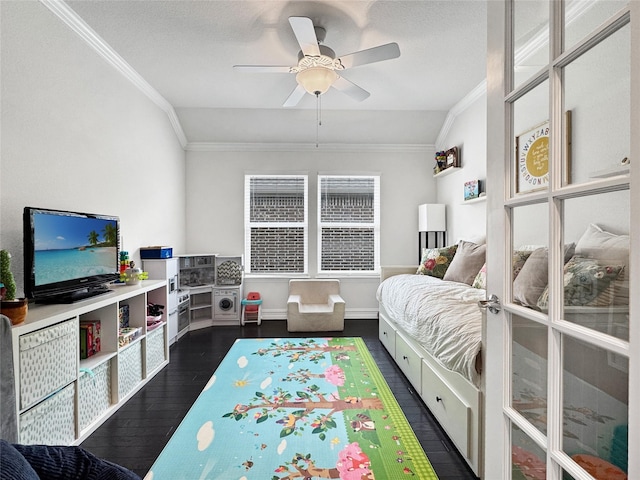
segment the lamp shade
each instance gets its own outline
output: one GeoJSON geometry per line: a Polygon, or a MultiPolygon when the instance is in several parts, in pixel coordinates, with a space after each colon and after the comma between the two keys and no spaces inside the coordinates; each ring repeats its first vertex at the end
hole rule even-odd
{"type": "Polygon", "coordinates": [[[320,66],[307,68],[297,73],[296,80],[307,92],[313,95],[319,95],[325,93],[337,79],[338,77],[337,73],[332,69],[320,66]]]}
{"type": "Polygon", "coordinates": [[[446,204],[423,204],[419,206],[419,210],[418,221],[419,225],[418,232],[442,232],[446,231],[446,204]]]}

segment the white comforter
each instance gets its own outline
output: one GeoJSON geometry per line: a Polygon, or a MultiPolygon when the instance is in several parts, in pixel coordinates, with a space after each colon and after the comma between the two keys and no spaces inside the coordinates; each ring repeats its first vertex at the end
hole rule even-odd
{"type": "Polygon", "coordinates": [[[482,315],[477,301],[485,299],[485,290],[474,288],[463,283],[444,281],[430,276],[403,274],[386,278],[378,288],[376,296],[381,305],[395,322],[447,368],[461,374],[475,385],[479,385],[479,374],[476,370],[476,359],[480,352],[481,344],[481,327],[482,315]]]}

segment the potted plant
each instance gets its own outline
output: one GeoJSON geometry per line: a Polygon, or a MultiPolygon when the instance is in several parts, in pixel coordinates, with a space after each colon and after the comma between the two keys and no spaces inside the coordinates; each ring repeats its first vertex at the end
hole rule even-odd
{"type": "Polygon", "coordinates": [[[0,313],[10,318],[13,325],[21,323],[25,320],[28,308],[28,300],[24,298],[15,299],[16,289],[16,284],[10,267],[11,257],[10,253],[6,250],[0,250],[0,313]]]}

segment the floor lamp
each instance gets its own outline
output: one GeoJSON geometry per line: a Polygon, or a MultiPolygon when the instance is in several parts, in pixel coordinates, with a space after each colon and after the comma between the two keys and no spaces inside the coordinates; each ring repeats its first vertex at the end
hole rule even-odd
{"type": "Polygon", "coordinates": [[[418,222],[419,226],[418,231],[418,263],[422,258],[422,245],[423,233],[426,237],[426,247],[429,248],[429,233],[434,233],[435,239],[435,247],[445,246],[446,242],[446,204],[421,204],[419,208],[418,222]]]}

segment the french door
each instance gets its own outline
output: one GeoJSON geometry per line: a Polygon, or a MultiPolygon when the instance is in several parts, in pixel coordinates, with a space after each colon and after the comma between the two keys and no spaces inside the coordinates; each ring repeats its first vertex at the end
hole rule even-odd
{"type": "Polygon", "coordinates": [[[640,2],[636,0],[511,0],[488,3],[487,125],[488,256],[487,293],[499,296],[502,309],[487,313],[485,333],[485,479],[615,480],[640,478],[640,456],[629,452],[640,452],[640,254],[640,176],[630,163],[640,163],[640,2]]]}

